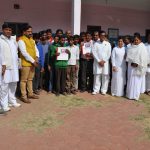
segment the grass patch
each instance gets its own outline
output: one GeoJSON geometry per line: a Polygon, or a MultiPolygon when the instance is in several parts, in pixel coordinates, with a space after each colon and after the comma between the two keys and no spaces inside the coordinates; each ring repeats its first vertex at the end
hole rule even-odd
{"type": "Polygon", "coordinates": [[[140,114],[130,119],[137,121],[143,121],[146,117],[146,115],[142,114],[140,114]]]}
{"type": "Polygon", "coordinates": [[[146,127],[145,129],[145,133],[146,133],[148,139],[150,139],[150,127],[146,127]]]}
{"type": "Polygon", "coordinates": [[[145,133],[146,137],[146,138],[150,140],[150,96],[143,94],[142,94],[140,98],[140,101],[138,101],[138,104],[144,104],[144,105],[146,109],[146,111],[138,115],[133,118],[132,119],[132,120],[139,121],[141,122],[139,123],[141,123],[145,133]]]}
{"type": "Polygon", "coordinates": [[[150,115],[149,117],[145,118],[143,123],[145,134],[146,132],[146,136],[150,141],[150,115]]]}
{"type": "Polygon", "coordinates": [[[50,128],[55,128],[63,124],[63,120],[59,119],[58,120],[58,116],[57,114],[45,113],[37,115],[31,114],[33,113],[29,113],[24,116],[22,116],[23,119],[16,122],[15,125],[20,128],[24,130],[28,130],[38,132],[43,132],[45,129],[50,128]]]}
{"type": "Polygon", "coordinates": [[[150,96],[143,94],[142,94],[140,98],[141,102],[140,100],[140,103],[143,103],[147,109],[149,114],[150,112],[150,96]]]}
{"type": "Polygon", "coordinates": [[[59,105],[60,107],[67,108],[82,107],[88,106],[101,107],[101,103],[98,101],[91,100],[93,101],[86,100],[82,98],[75,96],[69,96],[63,97],[65,96],[58,96],[60,97],[55,97],[54,99],[55,103],[59,105]]]}

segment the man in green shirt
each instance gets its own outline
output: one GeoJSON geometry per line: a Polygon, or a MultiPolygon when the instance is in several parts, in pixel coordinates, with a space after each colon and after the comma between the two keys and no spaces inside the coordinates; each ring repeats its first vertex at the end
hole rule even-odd
{"type": "Polygon", "coordinates": [[[58,51],[58,47],[61,47],[66,47],[65,42],[65,37],[61,36],[59,41],[59,45],[58,46],[53,48],[51,51],[51,58],[55,58],[54,59],[53,63],[54,61],[55,72],[55,76],[56,90],[55,88],[56,92],[56,96],[59,96],[60,93],[64,95],[66,95],[65,89],[66,83],[66,69],[68,65],[68,60],[70,56],[70,54],[69,50],[66,49],[65,52],[66,53],[68,54],[68,59],[66,60],[61,60],[59,59],[58,61],[58,57],[60,54],[58,51]]]}

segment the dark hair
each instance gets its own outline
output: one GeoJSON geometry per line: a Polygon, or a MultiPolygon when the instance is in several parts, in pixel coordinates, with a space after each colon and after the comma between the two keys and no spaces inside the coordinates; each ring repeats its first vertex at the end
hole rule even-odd
{"type": "Polygon", "coordinates": [[[52,33],[52,30],[51,29],[47,29],[46,32],[47,33],[52,33]]]}
{"type": "Polygon", "coordinates": [[[68,42],[72,40],[74,40],[74,38],[75,37],[71,36],[68,38],[68,42]]]}
{"type": "Polygon", "coordinates": [[[136,32],[135,34],[134,32],[134,39],[137,38],[141,40],[141,36],[140,33],[136,32]]]}
{"type": "Polygon", "coordinates": [[[11,28],[12,29],[11,25],[7,23],[4,23],[2,26],[2,30],[6,28],[11,28]]]}
{"type": "Polygon", "coordinates": [[[40,37],[43,36],[44,33],[45,35],[46,31],[44,30],[42,31],[40,31],[39,34],[40,37]]]}
{"type": "Polygon", "coordinates": [[[22,28],[22,32],[26,31],[30,28],[32,28],[32,26],[28,25],[24,25],[22,28]]]}
{"type": "Polygon", "coordinates": [[[106,36],[106,32],[102,30],[101,29],[100,34],[105,34],[106,36]]]}
{"type": "Polygon", "coordinates": [[[66,37],[63,35],[59,37],[58,35],[59,39],[60,41],[61,39],[66,37]]]}
{"type": "Polygon", "coordinates": [[[56,32],[57,35],[59,33],[57,32],[62,32],[63,35],[63,30],[61,29],[57,29],[56,32]]]}
{"type": "Polygon", "coordinates": [[[130,35],[126,35],[125,34],[124,39],[128,39],[131,43],[132,41],[132,39],[130,35]]]}
{"type": "Polygon", "coordinates": [[[136,35],[140,36],[140,33],[139,32],[135,32],[134,35],[135,37],[136,35]]]}
{"type": "Polygon", "coordinates": [[[39,39],[40,35],[39,37],[39,33],[33,33],[33,39],[39,39]]]}
{"type": "Polygon", "coordinates": [[[80,38],[80,36],[76,34],[76,35],[73,36],[74,40],[76,38],[80,38]]]}
{"type": "Polygon", "coordinates": [[[55,34],[54,37],[55,39],[56,37],[61,38],[59,36],[55,34]]]}
{"type": "Polygon", "coordinates": [[[87,36],[88,34],[92,36],[92,33],[88,31],[86,33],[87,36]]]}
{"type": "Polygon", "coordinates": [[[118,38],[118,42],[121,38],[123,41],[123,38],[124,37],[120,36],[118,38]]]}
{"type": "Polygon", "coordinates": [[[81,32],[80,35],[81,36],[85,35],[84,36],[87,34],[85,32],[81,32]]]}

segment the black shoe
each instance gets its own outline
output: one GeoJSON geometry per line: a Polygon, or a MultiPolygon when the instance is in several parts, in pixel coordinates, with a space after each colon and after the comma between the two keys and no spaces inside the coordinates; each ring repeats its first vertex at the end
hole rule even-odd
{"type": "Polygon", "coordinates": [[[84,90],[80,90],[81,93],[84,93],[86,91],[84,90]]]}
{"type": "Polygon", "coordinates": [[[67,96],[67,93],[65,92],[63,92],[62,95],[67,96]]]}
{"type": "Polygon", "coordinates": [[[88,93],[92,93],[92,90],[88,90],[88,93]]]}
{"type": "Polygon", "coordinates": [[[72,91],[71,93],[75,95],[77,94],[76,91],[72,91]]]}
{"type": "Polygon", "coordinates": [[[52,93],[55,94],[56,94],[56,91],[53,90],[52,93]]]}
{"type": "Polygon", "coordinates": [[[56,93],[56,96],[60,96],[60,94],[58,93],[56,93]]]}

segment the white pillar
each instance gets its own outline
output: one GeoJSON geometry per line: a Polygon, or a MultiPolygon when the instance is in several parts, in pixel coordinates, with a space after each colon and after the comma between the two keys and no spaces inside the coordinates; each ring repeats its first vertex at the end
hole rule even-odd
{"type": "Polygon", "coordinates": [[[79,36],[80,32],[81,20],[81,0],[72,0],[72,28],[73,34],[78,34],[79,36]]]}

